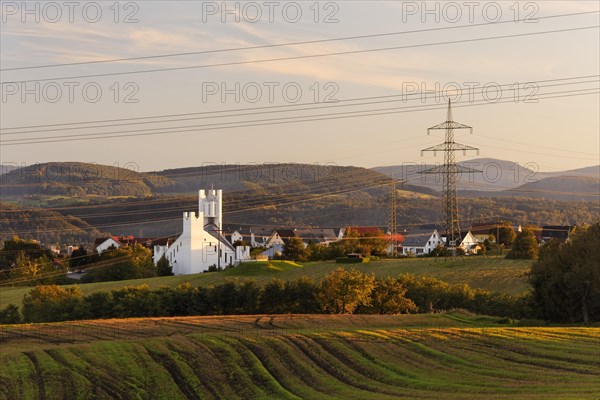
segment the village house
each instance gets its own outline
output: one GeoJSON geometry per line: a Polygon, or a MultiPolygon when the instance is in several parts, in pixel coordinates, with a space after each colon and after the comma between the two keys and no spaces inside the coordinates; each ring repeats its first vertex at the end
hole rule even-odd
{"type": "Polygon", "coordinates": [[[123,247],[140,245],[149,249],[152,250],[157,246],[161,245],[165,245],[174,240],[171,238],[137,238],[133,236],[109,236],[111,237],[96,238],[94,245],[94,250],[99,254],[101,254],[108,249],[111,248],[117,249],[123,247]]]}
{"type": "Polygon", "coordinates": [[[411,255],[423,256],[429,254],[440,244],[444,244],[445,242],[437,229],[428,230],[415,230],[404,233],[404,239],[402,243],[402,254],[406,256],[411,255]]]}
{"type": "Polygon", "coordinates": [[[461,248],[465,251],[466,254],[477,254],[479,250],[479,246],[477,238],[473,235],[471,231],[461,233],[461,242],[459,246],[461,248]]]}
{"type": "Polygon", "coordinates": [[[278,244],[283,246],[284,242],[277,230],[273,228],[252,227],[250,230],[250,243],[253,248],[260,247],[269,248],[278,244]]]}
{"type": "Polygon", "coordinates": [[[307,245],[311,243],[316,244],[323,245],[327,245],[331,243],[336,242],[340,240],[338,234],[336,234],[335,230],[331,228],[310,228],[308,229],[296,229],[295,232],[296,236],[300,238],[307,245]]]}

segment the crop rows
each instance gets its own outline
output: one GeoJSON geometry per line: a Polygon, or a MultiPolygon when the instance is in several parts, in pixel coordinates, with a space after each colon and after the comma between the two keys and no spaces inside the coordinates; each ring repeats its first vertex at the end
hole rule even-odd
{"type": "Polygon", "coordinates": [[[0,399],[118,399],[122,398],[163,399],[275,398],[280,399],[381,399],[400,398],[423,399],[459,399],[470,398],[503,399],[596,398],[600,390],[600,330],[593,328],[502,328],[468,329],[452,327],[432,329],[361,329],[350,331],[324,331],[309,333],[289,333],[270,336],[243,336],[194,333],[126,340],[102,340],[83,344],[54,346],[43,349],[7,352],[1,355],[0,374],[0,399]]]}

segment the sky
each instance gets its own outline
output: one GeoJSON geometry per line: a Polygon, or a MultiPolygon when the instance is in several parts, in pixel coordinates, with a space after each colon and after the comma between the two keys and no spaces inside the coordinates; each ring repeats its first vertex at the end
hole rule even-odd
{"type": "MultiPolygon", "coordinates": [[[[453,120],[473,127],[473,133],[456,130],[456,141],[480,149],[479,156],[536,165],[540,171],[567,170],[600,164],[599,36],[600,6],[598,1],[481,1],[468,2],[352,1],[299,1],[247,2],[165,1],[17,2],[1,0],[0,37],[1,124],[0,157],[1,164],[26,165],[54,161],[79,161],[129,167],[144,171],[222,163],[298,163],[348,165],[367,167],[442,161],[442,154],[421,156],[421,149],[443,142],[443,130],[426,134],[428,128],[446,120],[447,99],[453,100],[453,120]]],[[[459,160],[478,157],[472,153],[456,155],[459,160]]]]}

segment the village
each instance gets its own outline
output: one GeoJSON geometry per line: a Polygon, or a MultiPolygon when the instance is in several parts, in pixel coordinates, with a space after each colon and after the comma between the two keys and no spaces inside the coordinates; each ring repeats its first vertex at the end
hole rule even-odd
{"type": "MultiPolygon", "coordinates": [[[[281,259],[292,240],[301,242],[304,247],[313,246],[325,247],[345,240],[362,238],[379,240],[384,250],[376,255],[367,250],[357,254],[346,254],[347,257],[366,258],[373,255],[388,257],[419,257],[440,255],[435,251],[446,247],[446,237],[443,227],[433,224],[411,226],[394,235],[386,227],[368,226],[350,226],[335,228],[284,228],[261,226],[237,227],[227,224],[222,215],[222,190],[199,190],[198,212],[183,212],[181,235],[163,238],[142,238],[131,236],[114,236],[97,238],[92,250],[99,255],[110,249],[139,245],[151,250],[154,264],[165,258],[175,275],[184,275],[221,270],[226,267],[234,267],[242,262],[281,259]]],[[[486,252],[485,246],[498,245],[499,232],[512,231],[512,239],[503,239],[504,245],[509,246],[515,235],[523,231],[522,226],[497,222],[475,222],[461,233],[461,239],[456,248],[459,255],[480,255],[486,252]]],[[[540,245],[552,239],[564,242],[574,230],[574,226],[543,226],[538,228],[529,227],[540,245]]],[[[76,249],[72,245],[68,250],[71,254],[76,249]]]]}

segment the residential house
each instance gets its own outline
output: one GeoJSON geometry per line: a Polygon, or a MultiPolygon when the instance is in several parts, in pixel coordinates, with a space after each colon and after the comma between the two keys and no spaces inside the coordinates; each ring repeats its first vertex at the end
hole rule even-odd
{"type": "Polygon", "coordinates": [[[337,235],[334,229],[328,228],[323,229],[319,228],[313,228],[311,229],[295,229],[294,231],[295,235],[301,239],[307,245],[311,243],[323,245],[327,245],[333,242],[339,241],[339,232],[337,235]]]}
{"type": "Polygon", "coordinates": [[[414,255],[421,256],[430,254],[439,244],[443,244],[445,243],[442,237],[436,228],[432,230],[426,229],[428,230],[414,230],[404,233],[404,239],[402,243],[402,255],[414,255]]]}
{"type": "MultiPolygon", "coordinates": [[[[471,227],[470,231],[475,238],[476,238],[478,242],[483,243],[487,238],[488,240],[491,232],[493,235],[493,231],[497,226],[497,222],[479,222],[477,223],[473,223],[471,227]]],[[[495,239],[495,233],[494,236],[495,239]]]]}
{"type": "Polygon", "coordinates": [[[100,254],[110,248],[113,247],[117,249],[123,246],[125,246],[129,238],[133,239],[133,236],[128,237],[110,236],[112,237],[97,238],[95,239],[94,248],[98,254],[100,254]]]}
{"type": "Polygon", "coordinates": [[[250,243],[252,247],[262,247],[269,248],[277,244],[283,245],[284,242],[278,231],[273,228],[250,228],[250,243]]]}
{"type": "Polygon", "coordinates": [[[479,250],[479,246],[477,238],[473,235],[471,231],[461,232],[461,242],[459,246],[461,248],[465,251],[466,254],[477,254],[479,250]]]}

